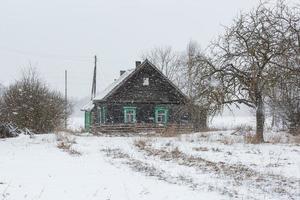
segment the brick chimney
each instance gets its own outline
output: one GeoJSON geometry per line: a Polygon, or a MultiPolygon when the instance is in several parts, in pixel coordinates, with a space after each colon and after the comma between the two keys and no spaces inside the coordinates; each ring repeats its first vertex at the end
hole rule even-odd
{"type": "Polygon", "coordinates": [[[140,64],[141,66],[141,61],[135,61],[136,69],[140,64]]]}
{"type": "Polygon", "coordinates": [[[120,76],[121,76],[127,71],[124,70],[120,70],[120,76]]]}

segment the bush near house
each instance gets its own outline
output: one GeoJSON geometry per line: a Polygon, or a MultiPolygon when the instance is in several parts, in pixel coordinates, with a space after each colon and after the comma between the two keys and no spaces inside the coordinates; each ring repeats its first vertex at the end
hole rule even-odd
{"type": "Polygon", "coordinates": [[[11,85],[6,89],[2,97],[0,102],[1,108],[0,113],[2,122],[11,122],[20,128],[23,129],[27,128],[31,130],[36,133],[47,133],[52,131],[57,128],[60,128],[64,123],[65,116],[69,116],[71,114],[72,106],[68,103],[65,102],[63,95],[56,91],[49,89],[45,83],[39,78],[37,74],[34,70],[30,69],[23,74],[22,78],[11,85]]]}

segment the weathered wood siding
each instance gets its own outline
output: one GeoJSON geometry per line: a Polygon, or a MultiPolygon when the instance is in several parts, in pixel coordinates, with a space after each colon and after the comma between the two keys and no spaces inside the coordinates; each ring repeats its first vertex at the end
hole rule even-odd
{"type": "Polygon", "coordinates": [[[105,107],[106,112],[105,115],[105,123],[101,123],[94,122],[94,130],[96,131],[96,127],[101,128],[105,127],[110,130],[115,126],[122,125],[122,129],[128,126],[130,130],[133,128],[138,130],[148,128],[149,125],[156,130],[166,128],[170,125],[174,126],[174,124],[183,125],[178,127],[188,127],[189,119],[187,112],[184,112],[185,104],[187,100],[185,96],[159,72],[147,62],[146,65],[139,69],[120,86],[116,90],[111,92],[108,97],[98,101],[94,101],[96,107],[94,115],[94,119],[100,119],[99,113],[99,109],[105,107]],[[155,113],[156,107],[165,108],[167,109],[167,123],[163,127],[155,122],[155,113]],[[124,125],[125,121],[124,118],[124,107],[135,107],[136,116],[135,117],[135,124],[128,124],[124,125]],[[144,85],[144,78],[149,78],[149,85],[144,85]]]}
{"type": "Polygon", "coordinates": [[[130,78],[107,99],[107,102],[136,102],[151,103],[172,104],[178,104],[183,103],[185,97],[165,79],[161,75],[160,73],[148,64],[149,65],[144,67],[130,78]],[[149,78],[149,85],[144,87],[143,83],[143,78],[149,78]]]}
{"type": "MultiPolygon", "coordinates": [[[[162,106],[168,109],[168,123],[187,123],[188,118],[186,117],[187,113],[184,112],[184,108],[182,105],[174,104],[165,104],[143,103],[104,103],[102,104],[98,104],[98,107],[103,106],[107,107],[106,108],[106,123],[124,123],[124,107],[136,107],[136,122],[139,123],[155,123],[155,107],[158,106],[162,106]]],[[[94,116],[95,119],[99,118],[99,116],[94,116]]]]}

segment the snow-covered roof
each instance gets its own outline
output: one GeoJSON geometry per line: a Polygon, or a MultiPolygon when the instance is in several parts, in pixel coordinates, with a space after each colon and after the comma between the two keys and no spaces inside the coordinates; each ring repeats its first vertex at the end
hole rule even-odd
{"type": "Polygon", "coordinates": [[[80,109],[83,111],[90,111],[94,108],[94,104],[93,101],[96,100],[101,100],[108,95],[118,86],[132,73],[133,73],[135,69],[130,69],[126,71],[117,79],[101,92],[92,100],[80,109]]]}
{"type": "Polygon", "coordinates": [[[84,105],[81,109],[81,111],[91,111],[94,107],[93,101],[90,101],[88,104],[84,105]]]}
{"type": "Polygon", "coordinates": [[[130,69],[126,71],[119,77],[119,78],[112,83],[104,90],[97,95],[93,100],[101,100],[111,93],[114,89],[122,83],[130,74],[134,72],[135,69],[130,69]]]}
{"type": "Polygon", "coordinates": [[[158,71],[177,91],[181,94],[186,97],[184,93],[171,81],[157,68],[148,60],[147,59],[142,63],[135,69],[130,69],[126,71],[117,79],[112,83],[104,90],[98,94],[97,95],[96,97],[81,109],[81,110],[86,111],[91,111],[94,107],[94,101],[99,101],[103,100],[114,92],[128,79],[135,73],[140,69],[141,69],[148,64],[158,71]]]}

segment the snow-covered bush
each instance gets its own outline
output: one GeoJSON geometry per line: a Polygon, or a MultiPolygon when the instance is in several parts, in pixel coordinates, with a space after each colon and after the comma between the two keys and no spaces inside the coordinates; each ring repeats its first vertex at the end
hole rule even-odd
{"type": "Polygon", "coordinates": [[[0,138],[15,137],[17,137],[20,133],[20,131],[16,128],[18,127],[16,127],[11,124],[0,124],[0,138]]]}
{"type": "Polygon", "coordinates": [[[33,132],[26,128],[24,129],[20,129],[15,125],[11,123],[0,123],[0,138],[16,137],[20,134],[28,135],[33,136],[34,134],[33,132]]]}
{"type": "Polygon", "coordinates": [[[76,138],[69,133],[65,132],[58,132],[57,134],[56,132],[57,147],[60,149],[62,149],[72,155],[81,155],[81,153],[74,148],[73,145],[76,144],[76,138]]]}
{"type": "Polygon", "coordinates": [[[1,102],[1,115],[2,121],[7,122],[11,122],[15,124],[22,129],[27,128],[37,133],[46,133],[50,132],[64,124],[65,115],[69,116],[71,113],[71,105],[65,102],[63,95],[58,92],[52,90],[48,88],[46,84],[39,78],[37,74],[34,70],[31,69],[23,74],[22,78],[13,84],[8,87],[4,93],[1,102]]]}
{"type": "Polygon", "coordinates": [[[70,133],[64,132],[59,132],[57,133],[56,134],[56,139],[58,142],[62,142],[71,144],[75,144],[76,142],[75,136],[74,138],[70,133]]]}

